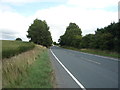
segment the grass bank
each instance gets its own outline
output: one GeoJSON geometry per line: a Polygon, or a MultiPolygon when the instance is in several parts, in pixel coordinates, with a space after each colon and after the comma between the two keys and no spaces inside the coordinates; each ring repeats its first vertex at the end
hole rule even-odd
{"type": "Polygon", "coordinates": [[[38,56],[36,60],[31,66],[28,70],[28,76],[26,76],[26,77],[18,87],[19,87],[22,88],[20,87],[31,88],[53,88],[52,81],[53,83],[52,78],[53,78],[52,75],[53,77],[50,61],[49,63],[49,58],[47,49],[46,49],[39,55],[38,56]]]}
{"type": "Polygon", "coordinates": [[[1,40],[0,42],[2,42],[2,52],[1,51],[0,53],[2,53],[2,59],[3,58],[9,58],[13,56],[17,55],[23,52],[33,49],[35,46],[35,44],[29,42],[15,41],[5,40],[1,40]]]}
{"type": "Polygon", "coordinates": [[[1,61],[3,61],[2,66],[2,87],[5,88],[51,88],[53,87],[52,82],[53,82],[52,77],[53,79],[53,74],[51,73],[53,73],[49,59],[48,53],[47,49],[41,46],[36,46],[35,48],[26,52],[20,54],[16,56],[10,58],[6,58],[1,61]]]}
{"type": "Polygon", "coordinates": [[[112,52],[105,50],[91,49],[80,49],[72,47],[62,46],[62,48],[74,50],[87,53],[94,54],[98,55],[111,57],[114,58],[120,58],[120,54],[119,54],[116,52],[112,52]]]}

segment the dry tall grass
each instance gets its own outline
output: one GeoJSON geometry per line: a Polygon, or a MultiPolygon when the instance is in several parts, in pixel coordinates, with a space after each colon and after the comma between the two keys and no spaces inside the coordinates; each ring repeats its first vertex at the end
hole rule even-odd
{"type": "Polygon", "coordinates": [[[30,66],[36,59],[39,53],[45,50],[45,48],[41,46],[37,45],[34,49],[23,53],[16,56],[12,57],[8,59],[3,59],[2,62],[2,86],[3,88],[7,88],[11,87],[11,84],[14,88],[14,85],[17,85],[15,84],[19,85],[21,80],[22,80],[22,76],[25,76],[27,73],[27,68],[30,67],[30,66]]]}

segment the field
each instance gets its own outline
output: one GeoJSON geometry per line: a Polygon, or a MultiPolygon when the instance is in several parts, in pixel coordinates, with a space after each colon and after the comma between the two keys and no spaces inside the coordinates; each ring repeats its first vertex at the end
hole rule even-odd
{"type": "Polygon", "coordinates": [[[18,41],[14,41],[2,40],[2,58],[8,58],[19,54],[20,53],[25,52],[25,51],[33,49],[35,46],[33,43],[25,42],[18,41]]]}
{"type": "MultiPolygon", "coordinates": [[[[52,88],[53,86],[53,72],[50,61],[49,62],[49,57],[47,48],[44,47],[39,45],[35,45],[34,48],[30,46],[35,44],[23,42],[10,41],[2,41],[5,43],[2,43],[3,45],[7,43],[10,42],[8,46],[8,47],[10,48],[5,50],[9,52],[11,52],[8,50],[12,50],[12,49],[16,51],[17,47],[15,50],[13,46],[19,47],[23,46],[28,47],[26,46],[30,47],[29,49],[25,49],[27,50],[22,52],[20,51],[18,51],[20,54],[14,54],[14,56],[7,58],[3,58],[2,61],[2,87],[5,88],[44,88],[52,88]],[[11,44],[13,45],[10,45],[11,44]],[[17,45],[18,44],[20,45],[17,45]]],[[[6,45],[6,48],[7,46],[6,44],[4,47],[4,49],[6,45]]],[[[8,55],[11,53],[6,54],[8,55]]],[[[17,49],[20,50],[22,49],[17,49]]]]}

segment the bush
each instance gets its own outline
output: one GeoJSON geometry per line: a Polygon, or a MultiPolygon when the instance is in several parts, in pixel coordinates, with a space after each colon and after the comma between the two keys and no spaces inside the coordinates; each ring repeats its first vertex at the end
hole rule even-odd
{"type": "Polygon", "coordinates": [[[20,38],[16,38],[17,41],[22,41],[22,39],[20,38]]]}

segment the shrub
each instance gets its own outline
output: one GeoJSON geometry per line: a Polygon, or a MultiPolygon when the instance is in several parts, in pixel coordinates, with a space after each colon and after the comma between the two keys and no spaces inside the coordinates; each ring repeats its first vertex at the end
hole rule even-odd
{"type": "Polygon", "coordinates": [[[16,38],[17,41],[22,41],[22,39],[20,38],[16,38]]]}

